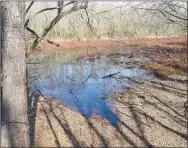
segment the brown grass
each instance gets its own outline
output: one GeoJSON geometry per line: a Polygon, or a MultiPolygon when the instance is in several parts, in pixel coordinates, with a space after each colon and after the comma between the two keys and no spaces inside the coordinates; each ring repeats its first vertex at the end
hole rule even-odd
{"type": "MultiPolygon", "coordinates": [[[[54,45],[44,42],[42,42],[39,44],[42,49],[52,52],[57,51],[75,50],[79,48],[98,47],[109,47],[104,49],[107,50],[109,49],[107,48],[113,48],[113,50],[116,50],[118,46],[129,46],[127,47],[137,46],[132,48],[134,51],[138,49],[145,48],[146,46],[149,47],[160,46],[161,48],[174,49],[185,50],[187,49],[186,45],[186,41],[187,41],[186,37],[181,37],[177,38],[159,38],[161,39],[153,38],[143,38],[137,39],[119,40],[89,40],[88,42],[86,41],[56,41],[56,43],[63,45],[59,47],[57,47],[54,45]]],[[[39,51],[35,52],[38,53],[38,52],[39,51]]]]}
{"type": "Polygon", "coordinates": [[[164,59],[163,59],[159,62],[162,64],[166,66],[170,67],[184,71],[186,71],[187,67],[179,63],[172,59],[168,58],[164,59]]]}
{"type": "Polygon", "coordinates": [[[143,63],[143,67],[149,70],[150,70],[154,71],[156,76],[161,77],[169,76],[174,74],[183,75],[184,73],[183,71],[185,67],[183,67],[179,64],[176,63],[178,62],[169,62],[172,60],[163,60],[163,63],[159,64],[160,63],[150,62],[145,62],[143,63]]]}

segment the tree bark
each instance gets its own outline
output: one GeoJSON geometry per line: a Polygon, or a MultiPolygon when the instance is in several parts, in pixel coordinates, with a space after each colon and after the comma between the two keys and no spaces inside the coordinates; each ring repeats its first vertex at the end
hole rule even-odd
{"type": "Polygon", "coordinates": [[[25,51],[24,21],[25,5],[25,1],[14,2],[6,1],[8,2],[3,1],[2,4],[2,63],[3,77],[2,100],[1,108],[2,106],[1,137],[1,146],[12,147],[29,147],[28,119],[27,114],[27,101],[26,78],[26,74],[25,51]]]}

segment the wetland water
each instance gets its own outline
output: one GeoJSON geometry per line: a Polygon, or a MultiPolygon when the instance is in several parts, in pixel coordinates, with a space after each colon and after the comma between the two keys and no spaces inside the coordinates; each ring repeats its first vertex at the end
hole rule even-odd
{"type": "Polygon", "coordinates": [[[51,56],[43,56],[43,55],[34,58],[30,61],[34,63],[38,62],[38,64],[28,64],[28,83],[31,92],[37,93],[41,92],[47,98],[52,98],[56,99],[65,106],[70,108],[85,115],[86,117],[90,117],[94,115],[98,115],[107,120],[113,125],[114,125],[120,121],[113,106],[113,102],[114,98],[121,94],[126,92],[125,87],[129,87],[132,83],[122,76],[134,77],[138,77],[143,78],[146,72],[146,71],[138,66],[131,66],[125,63],[130,63],[130,59],[125,56],[117,55],[114,57],[113,55],[96,57],[97,58],[82,58],[78,60],[69,58],[63,55],[51,56]],[[114,73],[118,73],[110,77],[103,78],[103,77],[114,73]]]}

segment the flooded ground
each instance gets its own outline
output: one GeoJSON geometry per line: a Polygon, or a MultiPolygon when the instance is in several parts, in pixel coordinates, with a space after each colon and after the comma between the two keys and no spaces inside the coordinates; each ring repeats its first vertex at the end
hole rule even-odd
{"type": "Polygon", "coordinates": [[[80,58],[81,59],[71,58],[67,58],[67,56],[62,54],[53,56],[48,55],[41,55],[35,56],[35,59],[29,64],[28,69],[29,84],[30,90],[36,94],[41,93],[47,98],[51,98],[56,99],[62,104],[80,113],[86,117],[90,117],[94,115],[98,115],[109,121],[112,125],[116,125],[119,121],[119,119],[113,107],[113,99],[126,92],[126,88],[130,87],[131,83],[126,77],[140,77],[141,80],[146,76],[146,71],[139,66],[138,61],[143,60],[143,59],[134,58],[127,55],[121,54],[111,54],[100,56],[80,58]],[[36,64],[31,64],[32,62],[36,64]]]}
{"type": "MultiPolygon", "coordinates": [[[[27,64],[28,78],[28,85],[30,88],[30,92],[28,100],[29,108],[29,119],[30,125],[31,144],[36,147],[167,147],[186,147],[187,143],[187,118],[185,112],[185,103],[187,99],[187,77],[183,75],[179,75],[171,70],[181,70],[182,66],[177,66],[178,64],[171,60],[169,62],[166,55],[157,51],[155,47],[141,45],[128,46],[124,45],[118,46],[112,46],[110,41],[106,42],[109,46],[102,47],[94,44],[90,47],[85,47],[84,42],[76,42],[72,41],[67,43],[67,49],[60,47],[56,49],[52,46],[42,47],[42,51],[37,51],[32,55],[28,56],[27,64]],[[145,70],[141,67],[153,65],[155,69],[149,68],[145,70]],[[159,74],[165,74],[164,78],[159,74]],[[80,46],[83,43],[84,47],[80,46]]],[[[180,43],[173,38],[173,48],[163,48],[167,43],[158,44],[165,51],[184,62],[186,58],[186,50],[178,51],[180,43]]],[[[167,45],[172,45],[170,38],[167,45]]],[[[91,43],[103,43],[103,41],[99,41],[91,43]]],[[[150,40],[147,39],[148,45],[150,40]]],[[[151,40],[154,44],[155,40],[151,40]]],[[[160,40],[161,43],[165,40],[160,40]]]]}

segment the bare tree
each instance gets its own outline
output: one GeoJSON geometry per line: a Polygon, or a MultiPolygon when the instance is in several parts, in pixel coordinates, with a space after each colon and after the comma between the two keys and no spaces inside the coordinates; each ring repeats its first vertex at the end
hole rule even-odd
{"type": "Polygon", "coordinates": [[[3,77],[2,100],[1,108],[2,106],[1,137],[1,146],[6,147],[28,147],[29,145],[28,125],[27,110],[27,105],[26,78],[26,74],[25,51],[24,25],[25,9],[25,2],[23,1],[16,2],[4,1],[2,4],[2,63],[3,77]]]}
{"type": "Polygon", "coordinates": [[[49,42],[50,43],[54,43],[50,41],[45,39],[44,38],[53,27],[65,16],[73,12],[77,11],[81,9],[86,9],[88,5],[88,1],[85,1],[84,4],[81,2],[80,3],[76,1],[71,1],[67,3],[63,4],[65,3],[62,1],[61,2],[57,2],[57,7],[46,8],[42,10],[41,10],[35,14],[35,15],[30,18],[26,20],[25,27],[26,29],[34,35],[36,36],[36,38],[33,43],[33,47],[31,48],[35,48],[41,40],[44,40],[49,42]],[[44,12],[45,11],[55,10],[56,8],[58,11],[57,15],[54,18],[45,28],[42,32],[42,35],[38,35],[34,30],[28,27],[28,25],[31,19],[40,13],[44,12]],[[73,4],[73,6],[67,10],[63,11],[63,8],[72,4],[73,4]]]}
{"type": "Polygon", "coordinates": [[[181,25],[186,27],[187,25],[187,7],[185,2],[166,1],[160,1],[162,2],[148,3],[150,5],[145,5],[145,3],[140,5],[135,6],[135,9],[140,9],[149,11],[154,12],[158,12],[164,17],[165,17],[167,21],[168,19],[168,23],[173,23],[181,25]]]}

